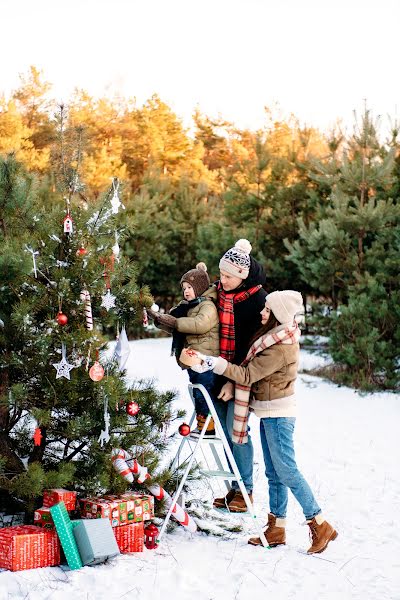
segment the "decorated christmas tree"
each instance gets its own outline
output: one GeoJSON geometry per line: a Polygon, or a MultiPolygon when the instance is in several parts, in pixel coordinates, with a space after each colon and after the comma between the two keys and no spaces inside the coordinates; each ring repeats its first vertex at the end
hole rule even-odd
{"type": "Polygon", "coordinates": [[[120,250],[128,228],[118,180],[110,178],[111,188],[93,202],[80,179],[79,168],[82,156],[80,132],[72,140],[65,128],[65,118],[61,110],[58,126],[60,137],[54,159],[58,167],[53,170],[53,177],[38,178],[28,173],[10,155],[0,160],[0,320],[0,488],[3,499],[17,498],[28,512],[34,508],[44,488],[68,486],[82,492],[120,491],[125,482],[114,473],[109,456],[113,446],[125,448],[138,456],[153,473],[167,441],[166,428],[173,417],[171,406],[174,393],[158,393],[149,382],[129,382],[124,375],[130,349],[125,328],[142,320],[152,299],[147,288],[138,286],[135,277],[135,264],[120,250]]]}

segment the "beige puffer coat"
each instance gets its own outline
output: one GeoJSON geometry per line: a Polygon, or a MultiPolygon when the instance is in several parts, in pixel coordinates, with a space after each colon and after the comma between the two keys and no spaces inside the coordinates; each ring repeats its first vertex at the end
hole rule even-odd
{"type": "MultiPolygon", "coordinates": [[[[219,356],[219,320],[216,306],[217,292],[215,286],[212,286],[202,294],[205,299],[189,310],[187,316],[177,318],[176,328],[178,332],[186,334],[185,347],[190,347],[206,355],[215,356],[219,356]]],[[[188,366],[180,365],[186,368],[188,366]]]]}

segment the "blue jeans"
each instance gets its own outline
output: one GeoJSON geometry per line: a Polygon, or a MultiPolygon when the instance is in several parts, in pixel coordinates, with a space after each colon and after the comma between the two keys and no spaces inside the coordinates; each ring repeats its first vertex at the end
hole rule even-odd
{"type": "MultiPolygon", "coordinates": [[[[215,396],[215,386],[216,376],[212,370],[207,371],[203,373],[199,373],[191,369],[187,369],[190,381],[193,384],[202,384],[208,392],[214,403],[215,396]]],[[[205,417],[209,414],[209,410],[203,395],[200,390],[194,388],[193,392],[196,414],[205,417]]]]}
{"type": "Polygon", "coordinates": [[[311,519],[321,512],[309,485],[298,469],[296,462],[293,439],[295,417],[279,417],[275,418],[260,418],[260,434],[269,489],[269,496],[270,512],[281,519],[286,517],[288,498],[288,490],[289,488],[302,508],[306,519],[311,519]]]}
{"type": "MultiPolygon", "coordinates": [[[[239,444],[232,442],[233,421],[234,411],[234,399],[226,402],[217,399],[213,399],[215,408],[231,450],[247,492],[252,492],[253,486],[253,467],[254,451],[250,435],[248,435],[248,442],[245,444],[239,444]]],[[[232,489],[239,489],[239,485],[236,481],[232,481],[232,489]]],[[[227,456],[228,465],[229,461],[227,456]]]]}

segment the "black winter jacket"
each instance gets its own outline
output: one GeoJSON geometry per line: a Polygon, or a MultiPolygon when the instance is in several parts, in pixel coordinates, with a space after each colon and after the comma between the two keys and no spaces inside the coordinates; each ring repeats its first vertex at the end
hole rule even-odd
{"type": "MultiPolygon", "coordinates": [[[[265,299],[268,293],[262,288],[246,300],[234,304],[235,334],[235,354],[232,363],[238,365],[243,361],[247,354],[251,340],[257,331],[261,326],[261,317],[260,313],[265,305],[265,299]]],[[[232,295],[260,284],[265,286],[266,278],[264,268],[250,254],[250,262],[251,260],[249,275],[238,288],[232,291],[232,295]]]]}

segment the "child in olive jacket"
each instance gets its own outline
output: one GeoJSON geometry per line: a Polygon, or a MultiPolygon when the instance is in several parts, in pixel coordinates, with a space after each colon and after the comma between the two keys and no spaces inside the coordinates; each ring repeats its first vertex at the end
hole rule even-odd
{"type": "MultiPolygon", "coordinates": [[[[173,338],[172,351],[181,367],[188,370],[189,380],[194,384],[202,384],[213,399],[216,376],[213,372],[212,368],[206,365],[197,365],[187,369],[187,365],[180,364],[179,357],[183,348],[190,347],[199,352],[215,357],[219,355],[219,320],[216,306],[217,292],[215,286],[211,286],[206,265],[202,263],[198,263],[195,268],[184,274],[180,281],[184,299],[167,314],[160,314],[149,311],[150,315],[154,320],[156,326],[172,334],[173,338]]],[[[197,419],[197,427],[191,435],[199,435],[209,412],[207,404],[201,392],[196,388],[194,392],[195,408],[197,419]]],[[[207,437],[215,436],[214,423],[212,417],[206,432],[207,437]]]]}
{"type": "MultiPolygon", "coordinates": [[[[293,440],[296,412],[296,401],[294,386],[297,375],[300,350],[299,346],[300,330],[294,316],[301,312],[303,305],[301,294],[297,290],[274,291],[267,295],[265,305],[261,312],[261,328],[252,343],[245,358],[240,365],[229,363],[225,358],[197,357],[212,366],[215,373],[225,376],[235,382],[235,396],[233,439],[237,444],[246,443],[248,413],[252,410],[260,419],[260,434],[269,489],[270,510],[265,535],[270,546],[282,545],[286,543],[285,525],[289,488],[302,508],[311,533],[312,545],[308,550],[309,554],[323,552],[330,541],[337,537],[337,532],[325,519],[309,485],[297,467],[293,440]]],[[[251,538],[248,543],[261,546],[261,538],[251,538]]],[[[188,364],[195,359],[182,356],[181,360],[188,364]]]]}

